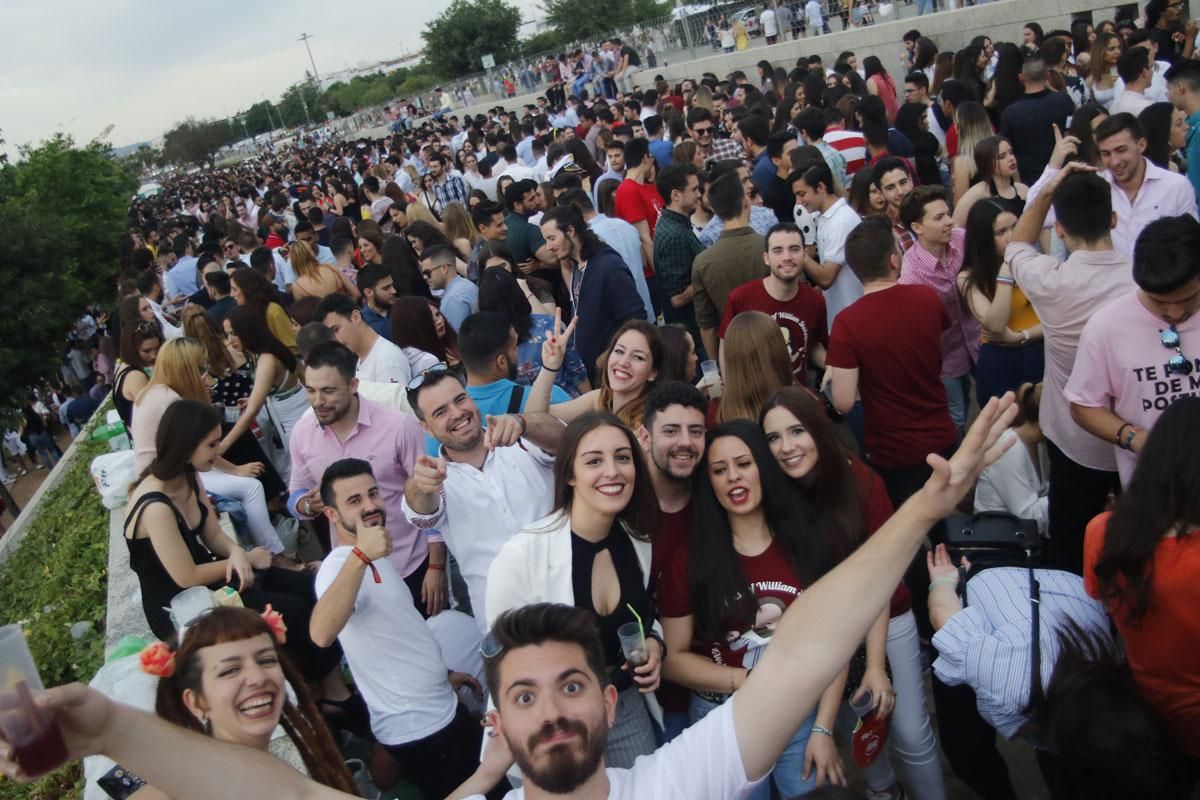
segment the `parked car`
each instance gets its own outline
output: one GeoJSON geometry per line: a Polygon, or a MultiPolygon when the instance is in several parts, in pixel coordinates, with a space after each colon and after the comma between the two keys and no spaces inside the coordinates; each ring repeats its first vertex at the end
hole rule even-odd
{"type": "Polygon", "coordinates": [[[752,6],[738,11],[732,14],[729,19],[731,23],[736,20],[740,20],[751,38],[762,36],[762,31],[759,19],[759,12],[757,8],[752,6]]]}

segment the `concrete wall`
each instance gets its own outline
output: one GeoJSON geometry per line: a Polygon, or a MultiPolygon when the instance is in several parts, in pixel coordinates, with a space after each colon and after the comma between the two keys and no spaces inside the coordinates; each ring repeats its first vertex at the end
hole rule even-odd
{"type": "MultiPolygon", "coordinates": [[[[660,74],[673,84],[686,77],[697,78],[710,71],[722,79],[734,70],[743,70],[749,76],[754,76],[757,62],[764,59],[790,70],[800,56],[819,54],[827,66],[831,66],[840,52],[847,50],[855,52],[860,66],[865,56],[876,55],[900,83],[899,55],[903,33],[914,28],[935,42],[941,50],[958,51],[977,35],[987,35],[995,41],[1022,42],[1021,30],[1026,21],[1037,21],[1046,30],[1060,28],[1069,30],[1073,15],[1091,12],[1094,22],[1115,18],[1118,4],[1105,0],[1001,0],[982,5],[915,17],[906,9],[904,19],[895,19],[866,28],[856,28],[769,46],[753,46],[746,50],[729,54],[719,53],[688,61],[679,61],[644,70],[633,78],[638,88],[652,88],[653,77],[660,74]]],[[[511,110],[533,102],[543,91],[506,99],[501,105],[511,110]]],[[[496,105],[494,101],[452,111],[459,117],[484,113],[496,105]]],[[[386,127],[362,132],[360,136],[386,136],[386,127]]],[[[832,19],[831,29],[840,26],[840,19],[832,19]]],[[[697,48],[698,53],[708,53],[707,48],[697,48]]]]}
{"type": "MultiPolygon", "coordinates": [[[[860,65],[866,56],[876,55],[899,82],[899,55],[903,33],[913,28],[934,41],[942,51],[956,51],[967,45],[975,36],[986,35],[994,41],[1022,42],[1022,26],[1029,21],[1037,21],[1046,30],[1060,28],[1069,30],[1073,15],[1090,11],[1095,22],[1114,18],[1117,4],[1093,0],[1001,0],[992,3],[917,17],[894,19],[865,28],[856,28],[769,46],[760,46],[728,54],[719,54],[644,71],[634,79],[640,88],[650,87],[654,75],[661,74],[673,84],[686,77],[697,77],[708,71],[722,78],[735,70],[742,70],[753,79],[756,64],[764,59],[790,70],[801,56],[820,55],[826,66],[831,66],[842,51],[854,51],[860,65]]],[[[841,23],[835,18],[830,24],[835,30],[841,23]]]]}

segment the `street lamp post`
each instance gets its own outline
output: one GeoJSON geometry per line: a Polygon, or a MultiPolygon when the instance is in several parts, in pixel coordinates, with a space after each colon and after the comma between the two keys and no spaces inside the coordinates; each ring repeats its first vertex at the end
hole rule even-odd
{"type": "Polygon", "coordinates": [[[299,36],[297,41],[303,42],[305,46],[309,56],[314,78],[319,86],[321,80],[308,42],[314,36],[304,33],[299,36]]]}

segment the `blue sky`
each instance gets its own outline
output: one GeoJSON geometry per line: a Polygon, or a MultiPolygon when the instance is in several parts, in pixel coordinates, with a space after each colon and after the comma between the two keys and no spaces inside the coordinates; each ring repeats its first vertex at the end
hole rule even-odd
{"type": "MultiPolygon", "coordinates": [[[[307,0],[258,4],[231,0],[197,0],[193,2],[134,0],[0,0],[0,30],[7,32],[0,53],[0,132],[11,154],[19,144],[41,140],[60,130],[72,134],[79,141],[90,141],[111,125],[110,143],[119,146],[156,137],[187,117],[223,117],[267,98],[274,100],[311,67],[303,44],[295,40],[302,31],[315,36],[310,42],[317,67],[324,74],[366,61],[377,61],[421,48],[422,27],[449,5],[450,0],[391,0],[363,5],[307,0]]],[[[514,0],[527,21],[541,14],[539,0],[514,0]]]]}

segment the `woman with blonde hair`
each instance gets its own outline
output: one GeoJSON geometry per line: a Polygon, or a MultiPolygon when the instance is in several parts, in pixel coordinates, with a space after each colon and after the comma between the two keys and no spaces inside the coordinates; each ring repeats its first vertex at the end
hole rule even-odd
{"type": "Polygon", "coordinates": [[[446,206],[443,215],[443,226],[445,234],[460,257],[465,260],[469,260],[471,254],[478,241],[478,234],[467,210],[461,203],[453,202],[446,206]]]}
{"type": "Polygon", "coordinates": [[[723,396],[718,407],[716,422],[723,423],[737,419],[757,420],[766,400],[776,391],[794,384],[794,375],[783,329],[767,314],[757,311],[746,311],[734,317],[727,328],[721,349],[722,374],[724,378],[723,396]]]}
{"type": "Polygon", "coordinates": [[[711,112],[715,109],[712,98],[712,91],[708,86],[702,84],[696,88],[690,99],[690,106],[694,108],[705,108],[711,112]]]}
{"type": "Polygon", "coordinates": [[[289,260],[296,277],[291,286],[291,294],[296,301],[309,296],[318,298],[337,293],[345,294],[357,301],[359,297],[359,290],[342,273],[326,264],[319,263],[312,249],[304,242],[294,242],[289,249],[289,260]]]}
{"type": "Polygon", "coordinates": [[[1094,101],[1109,109],[1118,95],[1116,63],[1124,51],[1120,37],[1113,33],[1097,31],[1096,39],[1090,51],[1090,61],[1089,74],[1086,83],[1094,101]]]}
{"type": "Polygon", "coordinates": [[[409,222],[424,222],[436,226],[440,225],[439,221],[428,207],[418,202],[413,202],[407,207],[406,211],[409,222]]]}
{"type": "MultiPolygon", "coordinates": [[[[194,339],[183,337],[165,343],[159,351],[153,374],[148,384],[138,395],[134,402],[132,434],[135,456],[135,467],[140,474],[148,468],[155,458],[159,425],[167,408],[177,400],[186,399],[211,405],[209,388],[205,381],[208,371],[205,349],[194,339]]],[[[246,510],[248,533],[256,545],[265,547],[277,556],[282,555],[285,548],[270,520],[263,486],[256,478],[265,469],[260,461],[237,466],[219,454],[212,469],[205,477],[205,486],[210,492],[240,501],[246,510]]]]}
{"type": "Polygon", "coordinates": [[[971,101],[960,104],[955,111],[955,123],[958,133],[958,149],[953,158],[951,170],[951,180],[953,197],[956,203],[964,197],[978,174],[978,166],[975,159],[975,149],[978,144],[994,135],[990,118],[981,104],[971,101]]]}

